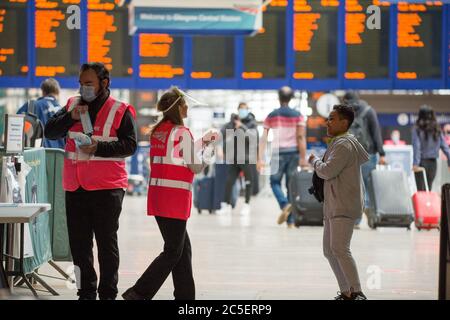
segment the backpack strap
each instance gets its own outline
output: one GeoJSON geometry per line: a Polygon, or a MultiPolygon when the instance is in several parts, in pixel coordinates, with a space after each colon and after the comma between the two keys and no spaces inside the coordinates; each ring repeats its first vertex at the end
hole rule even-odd
{"type": "Polygon", "coordinates": [[[34,99],[30,99],[28,102],[27,111],[29,113],[35,115],[35,101],[34,99]]]}
{"type": "Polygon", "coordinates": [[[365,117],[370,110],[371,107],[367,105],[365,105],[364,108],[358,117],[360,117],[362,119],[365,117]]]}

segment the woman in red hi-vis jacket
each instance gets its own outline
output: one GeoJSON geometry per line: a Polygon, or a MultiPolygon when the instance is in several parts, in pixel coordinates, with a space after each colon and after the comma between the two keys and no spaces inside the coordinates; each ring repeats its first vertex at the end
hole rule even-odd
{"type": "Polygon", "coordinates": [[[192,135],[187,127],[183,123],[183,118],[187,118],[187,106],[184,93],[176,88],[172,88],[162,95],[157,105],[158,110],[163,112],[163,118],[153,128],[151,133],[150,164],[151,169],[148,194],[148,215],[154,215],[164,240],[164,250],[150,265],[134,286],[130,288],[122,295],[125,300],[141,300],[153,298],[171,272],[175,288],[174,293],[175,299],[184,300],[195,300],[195,286],[192,272],[191,251],[191,244],[186,228],[186,224],[190,215],[192,200],[192,185],[194,174],[202,171],[207,164],[196,153],[213,141],[214,134],[209,133],[203,137],[201,141],[194,143],[192,135]]]}

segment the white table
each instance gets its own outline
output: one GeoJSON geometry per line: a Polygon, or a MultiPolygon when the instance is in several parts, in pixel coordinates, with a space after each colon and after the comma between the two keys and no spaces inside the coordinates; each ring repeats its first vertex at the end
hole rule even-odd
{"type": "MultiPolygon", "coordinates": [[[[8,286],[7,276],[20,276],[23,282],[28,286],[35,296],[37,296],[36,292],[26,277],[23,270],[24,252],[24,224],[32,222],[35,218],[51,209],[51,205],[47,203],[17,204],[0,203],[0,289],[11,289],[9,285],[8,286]],[[4,240],[4,228],[5,224],[20,224],[20,247],[19,272],[9,271],[8,262],[6,271],[3,266],[3,256],[5,256],[3,240],[4,240]]],[[[7,244],[7,251],[9,246],[7,244]]]]}

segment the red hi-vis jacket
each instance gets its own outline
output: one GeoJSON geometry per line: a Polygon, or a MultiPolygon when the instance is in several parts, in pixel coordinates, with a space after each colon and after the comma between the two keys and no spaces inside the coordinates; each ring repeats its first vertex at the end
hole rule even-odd
{"type": "MultiPolygon", "coordinates": [[[[87,191],[127,188],[128,184],[127,174],[125,164],[125,158],[111,158],[97,157],[83,153],[76,146],[73,137],[78,133],[83,133],[83,128],[81,122],[77,121],[69,130],[66,141],[64,166],[63,171],[63,188],[67,191],[74,191],[81,187],[87,191]]],[[[92,138],[100,142],[107,142],[118,141],[117,133],[124,115],[128,109],[135,118],[136,114],[132,106],[111,97],[109,97],[99,111],[96,117],[92,138]]],[[[68,100],[66,108],[69,113],[79,103],[79,97],[73,97],[68,100]]]]}
{"type": "Polygon", "coordinates": [[[189,218],[191,210],[192,200],[192,185],[194,174],[187,166],[183,152],[188,152],[193,150],[185,150],[185,146],[191,147],[192,136],[188,128],[181,126],[176,126],[169,121],[165,121],[158,126],[151,136],[150,156],[152,160],[151,165],[149,186],[148,193],[148,215],[185,220],[189,218]]]}

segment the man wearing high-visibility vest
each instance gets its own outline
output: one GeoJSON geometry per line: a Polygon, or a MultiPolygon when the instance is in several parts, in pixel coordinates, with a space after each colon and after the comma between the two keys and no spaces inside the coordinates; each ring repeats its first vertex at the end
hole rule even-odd
{"type": "Polygon", "coordinates": [[[81,300],[95,300],[98,292],[99,298],[105,300],[114,300],[118,294],[117,285],[118,281],[119,253],[117,235],[123,198],[128,184],[127,173],[125,167],[125,158],[135,153],[137,146],[135,118],[136,114],[133,107],[110,96],[110,77],[109,72],[102,63],[91,63],[82,65],[79,76],[80,96],[70,98],[65,107],[49,120],[45,128],[46,138],[53,139],[66,138],[65,156],[63,174],[63,187],[66,192],[66,210],[70,245],[76,272],[79,272],[78,295],[81,300]],[[94,268],[93,249],[93,238],[95,234],[100,270],[100,280],[97,286],[97,275],[94,268]]]}

